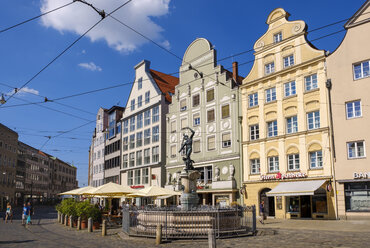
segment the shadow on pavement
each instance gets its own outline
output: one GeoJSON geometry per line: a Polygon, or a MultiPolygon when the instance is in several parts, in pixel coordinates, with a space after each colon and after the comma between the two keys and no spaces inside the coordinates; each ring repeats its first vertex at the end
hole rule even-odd
{"type": "Polygon", "coordinates": [[[16,240],[12,241],[0,241],[0,245],[3,244],[10,244],[25,243],[33,242],[36,240],[16,240]]]}

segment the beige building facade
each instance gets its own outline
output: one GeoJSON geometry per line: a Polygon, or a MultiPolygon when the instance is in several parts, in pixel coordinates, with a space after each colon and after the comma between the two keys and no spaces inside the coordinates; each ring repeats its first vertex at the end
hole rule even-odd
{"type": "Polygon", "coordinates": [[[306,31],[307,27],[304,21],[288,21],[289,14],[283,8],[277,8],[271,12],[267,19],[268,31],[254,44],[255,56],[254,64],[248,76],[244,79],[241,87],[243,120],[242,128],[244,179],[243,197],[245,205],[256,205],[259,212],[263,201],[266,216],[281,218],[306,218],[329,219],[335,218],[335,199],[332,187],[332,177],[333,169],[331,157],[329,127],[328,96],[326,86],[325,51],[316,49],[306,38],[306,31]]]}
{"type": "Polygon", "coordinates": [[[341,219],[359,218],[370,217],[370,162],[367,152],[367,148],[370,141],[370,133],[368,129],[370,125],[370,100],[369,96],[370,88],[370,73],[369,69],[370,57],[370,48],[369,44],[370,36],[370,1],[366,1],[363,5],[344,26],[347,32],[341,44],[327,59],[327,76],[331,81],[332,87],[331,94],[332,104],[333,128],[335,151],[333,155],[335,163],[335,174],[338,199],[338,214],[341,219]]]}

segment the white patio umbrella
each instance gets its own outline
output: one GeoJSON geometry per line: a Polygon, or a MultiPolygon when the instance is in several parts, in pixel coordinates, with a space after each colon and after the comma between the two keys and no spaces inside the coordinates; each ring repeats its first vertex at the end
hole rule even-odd
{"type": "Polygon", "coordinates": [[[97,188],[90,186],[86,186],[86,187],[74,189],[74,190],[67,191],[59,194],[60,195],[80,195],[87,191],[91,190],[95,190],[97,188]]]}
{"type": "Polygon", "coordinates": [[[128,196],[137,197],[155,197],[166,196],[170,196],[181,195],[181,192],[177,192],[172,190],[167,189],[157,186],[150,186],[150,187],[142,189],[134,193],[128,195],[128,196]]]}
{"type": "Polygon", "coordinates": [[[112,197],[117,196],[124,196],[133,193],[135,193],[137,190],[130,188],[132,187],[117,184],[112,182],[109,182],[109,183],[102,185],[98,187],[94,190],[89,192],[90,193],[84,193],[84,195],[104,196],[112,197]]]}

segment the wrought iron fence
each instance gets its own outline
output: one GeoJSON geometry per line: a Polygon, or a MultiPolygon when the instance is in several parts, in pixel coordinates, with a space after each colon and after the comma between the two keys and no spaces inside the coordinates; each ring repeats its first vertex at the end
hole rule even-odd
{"type": "Polygon", "coordinates": [[[122,228],[125,233],[131,236],[156,237],[156,230],[158,225],[162,225],[162,239],[186,239],[207,238],[209,229],[213,230],[217,238],[236,236],[249,234],[253,234],[256,230],[256,210],[254,205],[247,207],[223,208],[201,207],[187,211],[175,208],[147,208],[141,209],[123,208],[122,228]]]}

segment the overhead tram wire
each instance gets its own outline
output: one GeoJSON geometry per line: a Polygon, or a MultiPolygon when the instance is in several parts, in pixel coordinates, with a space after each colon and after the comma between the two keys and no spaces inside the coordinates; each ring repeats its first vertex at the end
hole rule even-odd
{"type": "Polygon", "coordinates": [[[4,29],[0,30],[0,33],[2,33],[19,26],[29,22],[33,20],[37,19],[43,16],[68,6],[76,2],[74,1],[73,1],[69,3],[64,5],[51,10],[34,17],[21,22],[17,24],[11,26],[4,29]]]}
{"type": "MultiPolygon", "coordinates": [[[[102,18],[92,26],[80,36],[66,48],[53,59],[38,72],[21,86],[21,87],[17,89],[20,90],[30,83],[32,81],[40,74],[52,64],[66,52],[81,39],[89,32],[104,20],[106,18],[102,18]]],[[[133,0],[129,0],[124,3],[109,13],[107,16],[109,16],[120,9],[124,6],[131,2],[133,0]]],[[[0,108],[14,96],[17,92],[15,91],[14,93],[10,95],[4,104],[0,105],[0,108]]]]}
{"type": "MultiPolygon", "coordinates": [[[[129,82],[131,83],[124,83],[116,85],[98,89],[79,93],[67,96],[51,99],[51,101],[55,101],[83,95],[111,89],[114,88],[120,87],[133,84],[133,82],[129,82]]],[[[347,18],[333,23],[322,26],[307,32],[307,33],[316,31],[323,28],[337,24],[346,20],[347,20],[351,18],[347,18]]],[[[241,55],[245,53],[254,51],[254,49],[250,49],[231,56],[225,57],[221,59],[217,60],[217,62],[233,57],[241,55]]],[[[324,36],[322,36],[312,40],[313,41],[314,41],[345,31],[344,29],[324,36]]],[[[4,108],[11,107],[15,107],[29,105],[27,104],[14,104],[16,105],[5,106],[1,106],[4,108]]],[[[255,61],[257,59],[255,59],[239,64],[239,66],[245,65],[255,61]]],[[[179,72],[174,72],[166,75],[172,75],[179,74],[179,72]]],[[[207,65],[211,64],[209,63],[198,66],[198,68],[207,65]]],[[[187,83],[188,84],[194,81],[198,80],[198,78],[187,83]]],[[[370,13],[370,12],[368,12],[361,14],[364,15],[370,13]]],[[[265,45],[268,46],[274,44],[272,43],[265,45]]],[[[301,44],[295,46],[295,47],[301,45],[307,43],[303,43],[301,44]]],[[[225,68],[228,69],[232,69],[232,67],[228,67],[230,68],[225,68]]],[[[144,79],[143,81],[146,80],[150,80],[148,79],[144,79]]],[[[36,102],[39,103],[44,103],[42,102],[36,102]]],[[[213,72],[212,74],[209,75],[213,75],[213,72]]]]}

